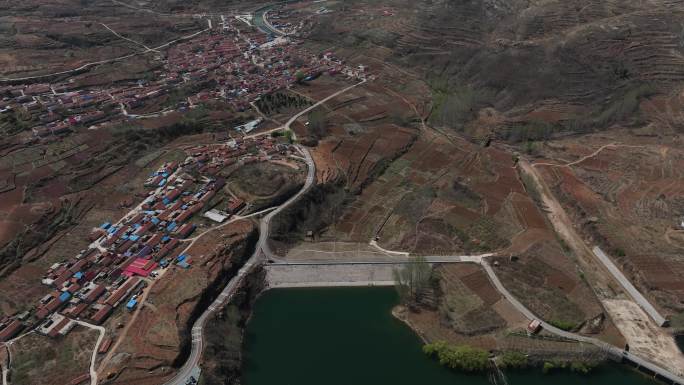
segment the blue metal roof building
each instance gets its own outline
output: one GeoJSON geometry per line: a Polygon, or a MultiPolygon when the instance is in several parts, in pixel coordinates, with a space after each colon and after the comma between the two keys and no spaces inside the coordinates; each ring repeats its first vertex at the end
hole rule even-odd
{"type": "Polygon", "coordinates": [[[59,297],[60,302],[64,302],[68,301],[71,297],[71,294],[68,292],[62,292],[59,297]]]}
{"type": "Polygon", "coordinates": [[[126,308],[129,310],[134,310],[137,305],[137,301],[136,299],[132,299],[127,303],[126,308]]]}

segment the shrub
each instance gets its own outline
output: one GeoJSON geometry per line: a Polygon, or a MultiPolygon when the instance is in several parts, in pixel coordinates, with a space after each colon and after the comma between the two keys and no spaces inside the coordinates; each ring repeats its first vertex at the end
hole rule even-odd
{"type": "Polygon", "coordinates": [[[587,374],[591,372],[595,367],[596,366],[592,364],[579,361],[571,362],[570,369],[573,372],[584,374],[587,374]]]}
{"type": "Polygon", "coordinates": [[[451,369],[460,370],[468,372],[479,372],[487,369],[489,360],[488,353],[484,350],[465,345],[455,346],[451,346],[441,340],[432,344],[427,344],[423,347],[423,351],[428,355],[432,357],[436,357],[439,361],[441,365],[445,366],[451,369]]]}
{"type": "Polygon", "coordinates": [[[549,323],[550,324],[562,330],[568,331],[574,329],[577,325],[574,323],[569,321],[557,320],[550,320],[549,323]]]}
{"type": "Polygon", "coordinates": [[[528,365],[528,360],[526,355],[522,353],[513,351],[509,351],[502,354],[499,358],[499,365],[504,368],[509,369],[525,369],[528,365]]]}
{"type": "Polygon", "coordinates": [[[542,371],[544,374],[548,374],[551,370],[555,369],[556,367],[553,363],[549,362],[544,362],[542,369],[542,371]]]}

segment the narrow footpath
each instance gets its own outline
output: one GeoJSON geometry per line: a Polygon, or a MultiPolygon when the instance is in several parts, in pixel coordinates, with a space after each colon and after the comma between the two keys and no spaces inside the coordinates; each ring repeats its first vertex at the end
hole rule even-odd
{"type": "Polygon", "coordinates": [[[96,361],[99,348],[105,336],[106,331],[104,327],[87,323],[79,320],[75,321],[76,323],[82,326],[98,331],[99,335],[95,345],[93,349],[89,370],[90,374],[90,385],[97,385],[98,381],[98,376],[96,368],[96,361]]]}

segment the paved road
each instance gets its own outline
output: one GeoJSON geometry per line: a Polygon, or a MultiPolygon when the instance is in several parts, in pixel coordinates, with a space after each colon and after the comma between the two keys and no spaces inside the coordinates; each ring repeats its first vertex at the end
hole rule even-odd
{"type": "Polygon", "coordinates": [[[548,331],[556,335],[572,340],[592,344],[602,349],[613,356],[618,358],[622,357],[663,377],[676,384],[684,384],[684,378],[681,377],[644,359],[629,352],[600,340],[565,331],[551,325],[543,321],[533,313],[514,297],[503,285],[487,261],[483,260],[481,264],[492,282],[499,292],[521,313],[530,320],[536,319],[540,321],[543,328],[548,331]]]}
{"type": "MultiPolygon", "coordinates": [[[[270,130],[249,135],[247,135],[243,138],[248,139],[260,136],[274,132],[282,130],[291,130],[290,126],[299,118],[305,114],[309,112],[315,108],[340,95],[350,90],[367,82],[365,79],[360,82],[353,85],[347,87],[336,92],[317,102],[311,106],[293,116],[283,125],[270,130]]],[[[293,139],[296,139],[296,135],[293,130],[293,139]]]]}
{"type": "MultiPolygon", "coordinates": [[[[385,257],[371,258],[364,260],[350,260],[346,259],[340,260],[328,260],[322,259],[302,260],[300,259],[292,261],[280,259],[277,259],[270,263],[271,266],[300,266],[323,265],[401,265],[410,263],[410,257],[406,256],[387,256],[385,257]]],[[[424,257],[426,262],[436,264],[461,263],[480,263],[483,258],[494,255],[490,253],[479,255],[449,256],[428,256],[424,257]]]]}
{"type": "Polygon", "coordinates": [[[296,201],[311,188],[315,181],[315,165],[309,153],[304,147],[296,146],[304,155],[308,168],[307,177],[304,185],[300,191],[280,206],[263,217],[260,222],[260,229],[259,238],[254,253],[233,278],[229,282],[216,299],[196,321],[191,330],[192,339],[190,356],[186,362],[172,379],[165,384],[169,385],[185,385],[192,375],[194,370],[198,367],[203,349],[203,330],[210,315],[230,300],[242,281],[261,261],[264,256],[273,255],[268,243],[271,219],[276,215],[296,201]]]}
{"type": "Polygon", "coordinates": [[[369,243],[369,245],[386,254],[391,255],[398,255],[407,256],[410,254],[407,252],[403,252],[388,250],[383,248],[379,245],[375,239],[372,239],[369,243]]]}
{"type": "Polygon", "coordinates": [[[653,320],[662,328],[667,322],[667,321],[655,308],[633,285],[629,280],[603,251],[597,246],[592,249],[594,254],[603,264],[606,268],[621,285],[645,312],[650,315],[653,320]]]}
{"type": "Polygon", "coordinates": [[[262,250],[264,255],[268,258],[276,258],[269,246],[268,241],[270,230],[270,225],[272,218],[278,214],[293,202],[297,200],[311,188],[315,181],[315,164],[308,150],[301,146],[295,146],[303,155],[308,168],[305,183],[302,189],[293,196],[284,204],[272,211],[263,218],[260,223],[260,234],[258,248],[262,250]]]}
{"type": "Polygon", "coordinates": [[[279,30],[268,21],[267,15],[270,10],[276,4],[272,4],[267,6],[260,8],[255,11],[254,12],[252,21],[256,27],[266,34],[272,33],[278,36],[283,36],[287,34],[279,30]]]}

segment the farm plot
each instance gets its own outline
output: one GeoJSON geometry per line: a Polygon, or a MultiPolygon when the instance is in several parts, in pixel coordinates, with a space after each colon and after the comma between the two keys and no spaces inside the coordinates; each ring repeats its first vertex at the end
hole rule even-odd
{"type": "Polygon", "coordinates": [[[617,131],[600,135],[554,142],[552,146],[544,146],[543,156],[554,161],[542,162],[559,166],[539,165],[544,177],[567,208],[577,223],[581,225],[584,234],[609,252],[623,271],[636,283],[637,287],[654,298],[666,312],[682,312],[683,308],[684,291],[680,282],[684,281],[684,261],[680,256],[684,246],[681,240],[681,223],[684,215],[684,152],[676,144],[676,140],[669,144],[659,143],[652,139],[639,138],[638,143],[617,131]]]}
{"type": "Polygon", "coordinates": [[[487,306],[479,297],[473,297],[474,293],[464,286],[463,282],[447,278],[441,281],[445,283],[442,289],[448,292],[440,306],[440,314],[451,329],[460,334],[470,335],[485,334],[505,326],[505,322],[503,318],[498,315],[496,311],[487,306]]]}
{"type": "Polygon", "coordinates": [[[549,322],[563,327],[567,329],[573,329],[578,327],[587,320],[600,316],[602,309],[588,286],[582,280],[572,261],[566,256],[561,248],[553,241],[546,241],[536,244],[520,255],[519,259],[513,260],[499,258],[496,272],[506,288],[533,312],[549,322]]]}
{"type": "Polygon", "coordinates": [[[506,247],[508,242],[507,238],[521,230],[513,214],[501,208],[511,192],[524,192],[511,167],[511,158],[504,159],[496,149],[481,149],[463,140],[457,147],[439,135],[416,141],[407,152],[388,165],[382,174],[364,188],[343,213],[334,235],[341,239],[352,241],[367,241],[377,236],[384,248],[420,253],[443,253],[494,250],[506,247]]]}

